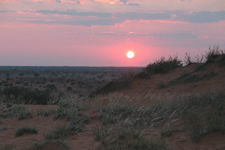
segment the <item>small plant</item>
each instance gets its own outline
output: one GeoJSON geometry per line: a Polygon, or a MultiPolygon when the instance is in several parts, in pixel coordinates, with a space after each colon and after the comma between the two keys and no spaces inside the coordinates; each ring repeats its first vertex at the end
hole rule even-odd
{"type": "Polygon", "coordinates": [[[34,128],[30,127],[24,127],[17,129],[17,130],[15,134],[15,137],[18,137],[23,135],[27,133],[33,134],[37,134],[38,132],[38,130],[34,128]]]}
{"type": "Polygon", "coordinates": [[[52,90],[56,90],[57,89],[55,85],[56,84],[48,84],[46,87],[47,89],[51,91],[52,90]]]}
{"type": "Polygon", "coordinates": [[[34,73],[33,76],[35,77],[39,77],[41,75],[38,73],[34,73]]]}
{"type": "Polygon", "coordinates": [[[21,106],[15,106],[17,107],[12,107],[9,111],[3,114],[0,113],[0,117],[5,118],[17,117],[19,119],[17,120],[22,120],[26,118],[27,117],[32,117],[32,113],[26,110],[25,107],[21,106]]]}
{"type": "Polygon", "coordinates": [[[188,114],[188,115],[186,119],[188,131],[190,132],[190,136],[193,141],[197,142],[201,139],[204,134],[204,127],[203,120],[201,118],[200,114],[196,113],[192,113],[188,114]]]}
{"type": "Polygon", "coordinates": [[[52,98],[49,91],[33,90],[26,88],[12,87],[8,87],[10,88],[5,88],[2,92],[2,93],[5,97],[5,98],[9,103],[8,99],[9,100],[14,103],[19,104],[48,104],[52,99],[52,98]]]}
{"type": "Polygon", "coordinates": [[[159,140],[155,141],[151,141],[146,139],[142,136],[142,131],[137,129],[128,127],[126,126],[117,126],[109,130],[106,128],[96,128],[95,127],[94,132],[96,135],[96,140],[100,142],[101,142],[103,149],[128,149],[141,150],[148,149],[155,150],[159,150],[165,147],[165,143],[164,142],[159,140]]]}
{"type": "Polygon", "coordinates": [[[69,133],[66,127],[67,126],[61,126],[57,127],[52,131],[48,133],[45,137],[46,140],[51,140],[62,139],[66,137],[69,133]]]}
{"type": "Polygon", "coordinates": [[[192,60],[190,53],[185,53],[184,64],[188,66],[189,65],[196,63],[203,63],[204,61],[204,56],[203,55],[201,56],[197,55],[195,58],[195,60],[192,60]]]}
{"type": "Polygon", "coordinates": [[[215,45],[214,44],[213,48],[209,47],[209,50],[206,54],[206,61],[207,59],[206,63],[214,62],[214,59],[218,58],[219,56],[224,54],[223,50],[220,50],[219,46],[215,45]]]}
{"type": "Polygon", "coordinates": [[[72,87],[68,86],[67,89],[67,91],[72,91],[72,87]]]}
{"type": "Polygon", "coordinates": [[[48,110],[41,110],[37,112],[37,115],[40,116],[49,116],[56,113],[56,110],[54,109],[50,109],[48,110]]]}
{"type": "Polygon", "coordinates": [[[13,144],[8,144],[4,145],[4,150],[13,150],[14,146],[13,144]]]}
{"type": "Polygon", "coordinates": [[[165,129],[160,132],[161,137],[168,137],[172,135],[172,133],[176,132],[179,130],[177,129],[165,129]]]}
{"type": "Polygon", "coordinates": [[[76,101],[69,99],[64,100],[59,102],[59,106],[57,110],[56,115],[52,118],[55,120],[63,118],[65,118],[70,122],[69,126],[65,129],[67,133],[67,134],[72,133],[76,133],[80,131],[85,127],[86,123],[88,123],[90,119],[90,117],[89,116],[84,114],[80,112],[83,108],[78,105],[76,101]]]}
{"type": "Polygon", "coordinates": [[[49,144],[53,145],[52,144],[58,145],[56,146],[60,148],[59,149],[65,150],[64,149],[66,150],[70,148],[67,142],[63,140],[52,140],[50,141],[46,141],[38,143],[36,143],[32,146],[31,147],[32,150],[41,150],[45,149],[45,146],[46,148],[49,144]]]}
{"type": "Polygon", "coordinates": [[[185,53],[185,60],[184,61],[185,65],[189,65],[193,64],[193,61],[191,59],[190,53],[185,53]]]}

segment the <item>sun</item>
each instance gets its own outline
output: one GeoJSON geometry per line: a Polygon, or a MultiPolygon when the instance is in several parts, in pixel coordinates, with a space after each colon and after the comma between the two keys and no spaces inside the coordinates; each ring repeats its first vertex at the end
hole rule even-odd
{"type": "Polygon", "coordinates": [[[134,57],[134,52],[132,51],[128,51],[126,55],[127,55],[127,57],[131,59],[132,58],[134,57]]]}

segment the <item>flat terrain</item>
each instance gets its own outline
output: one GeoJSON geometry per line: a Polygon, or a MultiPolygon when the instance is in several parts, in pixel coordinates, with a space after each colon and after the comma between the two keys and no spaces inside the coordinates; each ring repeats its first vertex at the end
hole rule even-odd
{"type": "Polygon", "coordinates": [[[58,97],[62,96],[66,94],[75,94],[79,96],[86,96],[97,89],[103,86],[109,82],[120,77],[124,75],[124,74],[135,73],[141,70],[143,68],[135,67],[14,67],[0,66],[0,90],[4,90],[5,88],[14,87],[19,87],[28,88],[34,90],[47,90],[51,92],[54,96],[58,97]]]}

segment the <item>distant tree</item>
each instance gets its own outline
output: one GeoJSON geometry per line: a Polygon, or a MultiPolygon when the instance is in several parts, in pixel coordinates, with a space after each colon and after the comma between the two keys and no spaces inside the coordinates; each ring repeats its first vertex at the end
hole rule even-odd
{"type": "Polygon", "coordinates": [[[67,91],[72,91],[72,87],[68,86],[67,89],[67,91]]]}
{"type": "Polygon", "coordinates": [[[39,77],[41,75],[38,73],[34,73],[34,75],[33,73],[34,77],[39,77]]]}

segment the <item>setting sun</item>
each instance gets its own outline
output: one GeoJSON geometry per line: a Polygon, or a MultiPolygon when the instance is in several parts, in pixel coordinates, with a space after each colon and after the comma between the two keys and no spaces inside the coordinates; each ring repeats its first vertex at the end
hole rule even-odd
{"type": "Polygon", "coordinates": [[[134,52],[132,51],[128,51],[127,53],[127,57],[131,59],[132,58],[134,57],[134,52]]]}

